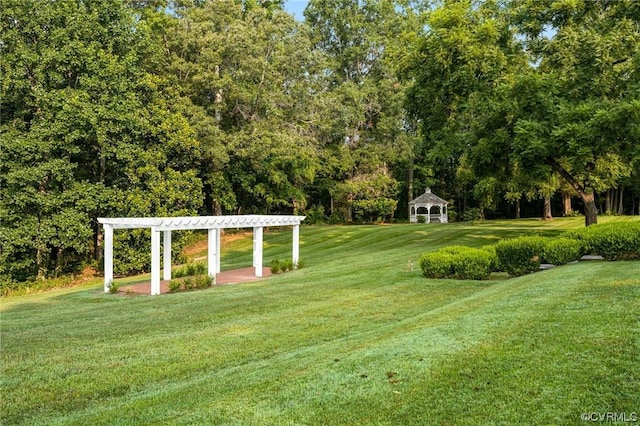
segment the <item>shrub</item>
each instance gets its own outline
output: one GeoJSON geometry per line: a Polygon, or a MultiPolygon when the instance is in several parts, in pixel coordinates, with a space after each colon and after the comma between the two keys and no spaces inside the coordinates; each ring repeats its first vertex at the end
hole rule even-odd
{"type": "Polygon", "coordinates": [[[119,290],[120,284],[117,283],[113,281],[110,281],[108,284],[108,290],[110,294],[114,294],[118,292],[119,290]]]}
{"type": "Polygon", "coordinates": [[[444,247],[438,250],[438,252],[447,253],[447,254],[456,255],[462,252],[466,251],[470,249],[471,248],[467,246],[457,245],[452,245],[454,246],[450,246],[444,247]]]}
{"type": "Polygon", "coordinates": [[[292,259],[286,259],[281,262],[281,268],[282,272],[287,272],[293,270],[293,263],[292,259]]]}
{"type": "Polygon", "coordinates": [[[416,217],[417,223],[422,223],[422,224],[426,223],[426,219],[425,216],[418,216],[416,217]]]}
{"type": "Polygon", "coordinates": [[[281,272],[282,268],[280,262],[278,258],[275,258],[271,261],[270,268],[272,274],[277,274],[281,272]]]}
{"type": "Polygon", "coordinates": [[[471,279],[480,280],[489,277],[492,271],[493,262],[492,255],[485,250],[472,248],[466,248],[453,256],[453,268],[458,278],[465,279],[471,279]]]}
{"type": "Polygon", "coordinates": [[[545,262],[557,265],[562,265],[579,259],[582,254],[582,242],[574,239],[564,238],[561,237],[550,240],[546,244],[543,251],[542,257],[545,262]]]}
{"type": "Polygon", "coordinates": [[[300,269],[304,267],[305,265],[304,261],[302,259],[298,259],[297,263],[295,265],[295,269],[300,269]]]}
{"type": "Polygon", "coordinates": [[[495,246],[491,245],[486,245],[488,246],[483,246],[481,249],[489,254],[491,259],[491,268],[492,272],[502,272],[505,270],[504,269],[501,265],[499,259],[497,255],[495,246]]]}
{"type": "Polygon", "coordinates": [[[500,241],[495,247],[500,265],[511,275],[518,276],[533,272],[539,269],[544,248],[547,239],[537,236],[531,236],[529,237],[522,237],[500,241]]]}
{"type": "Polygon", "coordinates": [[[185,290],[190,290],[194,288],[195,288],[195,281],[193,278],[189,277],[188,277],[183,280],[183,286],[185,290]]]}
{"type": "Polygon", "coordinates": [[[175,279],[168,281],[168,291],[171,293],[176,292],[180,290],[182,286],[182,283],[179,281],[175,279]]]}
{"type": "Polygon", "coordinates": [[[584,228],[567,232],[564,236],[582,241],[584,245],[584,251],[589,254],[600,255],[609,260],[640,259],[640,223],[621,222],[599,225],[594,225],[584,228]]]}
{"type": "Polygon", "coordinates": [[[420,266],[424,276],[430,278],[442,278],[454,274],[454,255],[440,251],[436,252],[426,253],[421,256],[420,261],[420,266]]]}
{"type": "Polygon", "coordinates": [[[215,284],[215,276],[212,276],[205,274],[201,275],[198,275],[194,280],[194,287],[198,289],[203,289],[208,288],[215,284]]]}

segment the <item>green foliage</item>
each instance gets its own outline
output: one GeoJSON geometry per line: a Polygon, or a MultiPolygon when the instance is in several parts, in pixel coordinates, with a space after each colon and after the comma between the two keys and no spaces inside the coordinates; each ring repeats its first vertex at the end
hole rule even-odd
{"type": "Polygon", "coordinates": [[[304,212],[305,218],[304,224],[309,225],[317,225],[326,223],[327,219],[324,208],[321,204],[312,206],[304,212]]]}
{"type": "Polygon", "coordinates": [[[295,269],[301,269],[305,267],[305,261],[302,259],[298,259],[297,263],[294,266],[295,269]]]}
{"type": "Polygon", "coordinates": [[[168,290],[171,294],[180,290],[182,286],[182,282],[176,279],[173,279],[168,282],[168,290]]]}
{"type": "Polygon", "coordinates": [[[417,223],[423,224],[426,223],[426,217],[421,215],[422,216],[417,216],[416,219],[417,223]]]}
{"type": "Polygon", "coordinates": [[[278,274],[282,271],[282,267],[281,262],[278,258],[275,258],[271,261],[270,266],[270,270],[272,274],[278,274]]]}
{"type": "Polygon", "coordinates": [[[118,293],[120,285],[120,284],[112,280],[107,284],[108,290],[110,294],[114,294],[118,293]]]}
{"type": "Polygon", "coordinates": [[[469,221],[473,222],[474,221],[481,220],[482,218],[482,211],[478,208],[473,207],[475,208],[470,208],[464,211],[463,216],[463,220],[465,221],[469,221]]]}
{"type": "Polygon", "coordinates": [[[419,261],[422,272],[425,277],[432,278],[444,278],[453,274],[455,264],[454,259],[454,255],[440,251],[427,253],[422,255],[419,261]]]}
{"type": "Polygon", "coordinates": [[[480,249],[457,245],[442,248],[435,252],[423,254],[420,260],[420,266],[424,276],[431,278],[443,278],[455,276],[460,279],[469,279],[480,280],[489,277],[495,264],[494,258],[488,251],[480,249]]]}
{"type": "Polygon", "coordinates": [[[483,280],[489,277],[492,271],[494,264],[494,260],[490,253],[484,250],[470,247],[453,255],[453,269],[458,278],[463,279],[483,280]]]}
{"type": "Polygon", "coordinates": [[[501,267],[511,275],[518,276],[537,271],[541,265],[542,256],[547,240],[546,238],[537,236],[529,236],[527,237],[520,237],[511,239],[503,240],[496,244],[495,248],[501,267]]]}
{"type": "Polygon", "coordinates": [[[493,245],[486,245],[488,246],[484,246],[480,248],[488,253],[489,253],[491,260],[491,268],[492,272],[503,272],[504,268],[501,266],[500,261],[497,255],[495,246],[493,245]]]}
{"type": "Polygon", "coordinates": [[[568,238],[554,238],[546,242],[542,255],[543,261],[554,265],[562,265],[579,259],[582,255],[582,251],[583,243],[577,240],[568,238]]]}
{"type": "Polygon", "coordinates": [[[201,261],[196,263],[190,263],[175,269],[171,272],[173,277],[178,278],[197,275],[206,273],[207,265],[201,261]]]}
{"type": "Polygon", "coordinates": [[[609,260],[640,259],[640,224],[632,222],[623,222],[621,223],[612,223],[608,224],[594,225],[581,229],[567,232],[565,236],[579,240],[584,244],[584,251],[589,254],[599,255],[609,260]]]}

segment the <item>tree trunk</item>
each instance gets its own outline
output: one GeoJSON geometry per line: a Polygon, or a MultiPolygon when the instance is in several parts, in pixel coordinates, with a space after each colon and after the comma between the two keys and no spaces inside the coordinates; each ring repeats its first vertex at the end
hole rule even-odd
{"type": "Polygon", "coordinates": [[[619,197],[618,214],[622,215],[623,214],[624,214],[623,195],[624,188],[622,186],[619,191],[619,197]]]}
{"type": "Polygon", "coordinates": [[[562,192],[563,198],[563,216],[566,217],[570,216],[572,213],[571,195],[567,192],[562,192]]]}
{"type": "Polygon", "coordinates": [[[413,154],[410,158],[409,162],[408,179],[408,191],[407,189],[408,202],[411,202],[414,198],[414,188],[413,190],[414,182],[414,161],[413,154]]]}
{"type": "Polygon", "coordinates": [[[521,209],[520,200],[518,199],[515,204],[515,217],[516,219],[520,219],[521,217],[521,209]]]}
{"type": "Polygon", "coordinates": [[[585,209],[585,225],[589,226],[593,224],[597,224],[597,209],[593,192],[587,192],[583,186],[552,157],[548,157],[546,161],[556,171],[574,188],[584,203],[585,209]]]}
{"type": "Polygon", "coordinates": [[[553,218],[551,210],[551,198],[549,197],[545,197],[544,199],[544,203],[543,220],[552,220],[553,218]]]}
{"type": "Polygon", "coordinates": [[[605,211],[606,213],[610,213],[612,209],[612,199],[611,201],[612,195],[612,189],[608,189],[606,192],[605,205],[605,211]]]}

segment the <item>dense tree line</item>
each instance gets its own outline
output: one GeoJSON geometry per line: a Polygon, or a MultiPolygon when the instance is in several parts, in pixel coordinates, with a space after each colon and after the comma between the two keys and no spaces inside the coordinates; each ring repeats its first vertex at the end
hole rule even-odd
{"type": "MultiPolygon", "coordinates": [[[[236,0],[174,0],[133,1],[113,0],[0,0],[0,44],[2,84],[0,167],[0,281],[6,283],[56,275],[99,260],[102,234],[96,219],[103,216],[155,216],[244,213],[292,213],[308,215],[310,221],[368,221],[406,216],[407,202],[428,186],[453,202],[451,211],[513,217],[540,200],[562,200],[569,215],[573,196],[586,213],[587,224],[596,222],[598,209],[634,214],[640,207],[640,79],[640,6],[634,1],[504,1],[310,0],[303,24],[285,12],[282,1],[236,0]]],[[[144,231],[116,232],[116,265],[122,274],[148,269],[147,236],[144,231]]]]}

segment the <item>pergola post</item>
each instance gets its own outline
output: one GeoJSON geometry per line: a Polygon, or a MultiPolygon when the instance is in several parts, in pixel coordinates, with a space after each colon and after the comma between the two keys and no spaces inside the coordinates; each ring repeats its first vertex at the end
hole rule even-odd
{"type": "Polygon", "coordinates": [[[294,267],[296,269],[299,261],[299,230],[300,226],[298,225],[293,225],[293,230],[292,253],[292,259],[294,267]]]}
{"type": "Polygon", "coordinates": [[[163,232],[163,280],[171,280],[171,266],[172,256],[171,250],[172,248],[171,233],[170,229],[163,232]]]}
{"type": "Polygon", "coordinates": [[[209,276],[214,276],[220,272],[220,228],[209,228],[208,231],[208,243],[207,270],[209,276]]]}
{"type": "Polygon", "coordinates": [[[255,277],[262,277],[263,250],[263,227],[253,227],[253,264],[255,271],[255,277]]]}
{"type": "Polygon", "coordinates": [[[427,219],[426,223],[430,223],[430,210],[432,206],[431,204],[427,204],[427,219]]]}
{"type": "Polygon", "coordinates": [[[104,289],[105,293],[109,291],[109,287],[113,280],[113,226],[105,224],[104,227],[104,289]]]}
{"type": "Polygon", "coordinates": [[[150,295],[156,295],[160,294],[160,231],[157,231],[155,227],[151,227],[151,288],[150,295]]]}

